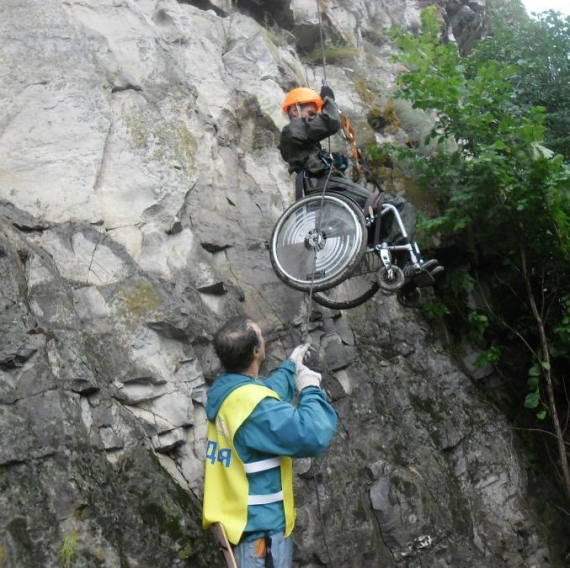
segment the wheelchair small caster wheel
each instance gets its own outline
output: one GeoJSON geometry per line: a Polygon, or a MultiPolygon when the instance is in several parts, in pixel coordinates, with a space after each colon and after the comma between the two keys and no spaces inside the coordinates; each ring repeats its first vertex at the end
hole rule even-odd
{"type": "Polygon", "coordinates": [[[377,272],[377,280],[380,287],[383,291],[389,292],[393,292],[401,288],[405,280],[404,272],[396,265],[392,265],[390,269],[383,267],[377,272]]]}

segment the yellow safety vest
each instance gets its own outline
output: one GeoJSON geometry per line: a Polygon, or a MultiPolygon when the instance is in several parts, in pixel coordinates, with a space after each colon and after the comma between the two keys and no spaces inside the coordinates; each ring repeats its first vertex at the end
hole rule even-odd
{"type": "Polygon", "coordinates": [[[208,439],[206,455],[203,509],[203,526],[206,530],[212,523],[219,522],[224,526],[229,542],[237,545],[247,524],[248,506],[252,506],[283,501],[285,514],[285,536],[289,536],[293,530],[295,519],[293,492],[292,459],[282,456],[247,464],[243,463],[235,449],[233,441],[235,433],[261,400],[268,397],[280,398],[272,389],[256,384],[242,386],[233,391],[223,402],[218,412],[215,423],[208,421],[208,439]],[[268,470],[279,466],[281,470],[281,491],[270,495],[250,495],[247,474],[268,470]]]}

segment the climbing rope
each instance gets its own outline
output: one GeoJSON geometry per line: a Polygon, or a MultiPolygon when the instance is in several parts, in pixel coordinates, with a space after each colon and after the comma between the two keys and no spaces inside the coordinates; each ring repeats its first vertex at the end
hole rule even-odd
{"type": "MultiPolygon", "coordinates": [[[[306,342],[308,335],[311,310],[310,308],[314,289],[314,276],[316,268],[317,252],[315,247],[313,257],[313,266],[311,272],[311,282],[306,303],[306,309],[305,320],[301,330],[302,334],[302,341],[306,342]]],[[[323,29],[320,6],[319,0],[316,0],[317,8],[319,31],[321,52],[322,56],[323,78],[322,82],[323,86],[327,84],[326,71],[326,56],[324,44],[323,29]]],[[[322,211],[326,190],[333,171],[333,165],[332,160],[329,166],[329,170],[322,189],[321,196],[320,210],[322,211]]],[[[322,219],[321,214],[316,227],[316,234],[319,235],[322,219]]],[[[328,141],[328,148],[329,156],[331,153],[331,144],[329,136],[328,141]]]]}
{"type": "MultiPolygon", "coordinates": [[[[340,115],[342,131],[345,138],[349,143],[354,163],[354,171],[353,180],[356,181],[360,178],[362,170],[361,162],[362,156],[356,144],[356,132],[347,117],[341,112],[340,115]]],[[[316,268],[317,252],[315,248],[313,259],[313,267],[311,273],[311,283],[306,303],[306,309],[305,320],[301,330],[302,334],[302,341],[305,342],[308,336],[311,311],[310,307],[312,300],[314,288],[314,276],[316,268]]],[[[319,30],[320,44],[322,59],[323,78],[322,83],[323,86],[327,85],[326,63],[326,55],[324,39],[323,26],[320,7],[320,0],[316,0],[317,8],[319,30]]],[[[334,168],[334,162],[331,158],[327,176],[324,183],[321,195],[321,211],[324,202],[324,198],[328,184],[334,168]]],[[[316,230],[319,235],[322,218],[320,215],[316,230]]],[[[328,141],[328,151],[330,157],[331,155],[331,142],[329,136],[328,141]]]]}
{"type": "MultiPolygon", "coordinates": [[[[324,545],[331,568],[333,566],[332,557],[326,536],[326,532],[323,519],[321,500],[318,488],[318,482],[316,470],[317,464],[317,458],[312,458],[312,474],[316,497],[317,505],[317,514],[319,521],[324,545]]],[[[308,337],[312,298],[314,286],[314,276],[316,268],[317,250],[315,247],[313,255],[313,266],[311,272],[311,283],[308,294],[306,297],[306,313],[304,327],[302,330],[302,342],[305,343],[308,337]]],[[[322,212],[324,202],[325,192],[333,170],[332,161],[321,193],[321,198],[319,210],[322,212]]],[[[317,235],[319,234],[323,216],[319,214],[319,217],[316,228],[317,235]]]]}
{"type": "MultiPolygon", "coordinates": [[[[311,282],[308,294],[306,297],[306,309],[305,320],[301,330],[302,334],[302,342],[305,343],[308,339],[310,315],[311,315],[311,310],[310,310],[314,288],[314,278],[316,269],[317,255],[317,248],[315,247],[313,251],[313,262],[311,272],[311,282]]],[[[321,194],[320,205],[318,210],[322,213],[324,202],[325,194],[333,169],[333,164],[331,163],[327,176],[325,180],[321,194]]],[[[316,235],[320,234],[321,227],[322,223],[323,215],[319,215],[315,230],[316,235]]]]}
{"type": "Polygon", "coordinates": [[[326,55],[324,46],[323,27],[321,17],[320,5],[319,0],[316,0],[317,6],[318,21],[319,27],[320,42],[322,58],[323,76],[323,84],[325,85],[327,84],[326,69],[326,55]]]}
{"type": "MultiPolygon", "coordinates": [[[[325,528],[323,520],[321,501],[320,495],[318,489],[318,483],[316,471],[317,464],[316,458],[312,458],[312,471],[317,503],[317,513],[319,520],[324,545],[331,568],[333,565],[331,552],[327,541],[325,528]]],[[[306,297],[306,312],[304,324],[302,330],[302,341],[306,342],[308,338],[312,299],[314,288],[314,280],[316,268],[317,254],[317,250],[315,247],[313,255],[313,266],[311,272],[311,283],[308,294],[306,297]]],[[[322,54],[323,78],[323,86],[327,84],[326,73],[326,56],[324,46],[323,30],[319,0],[316,0],[319,26],[321,50],[322,54]]],[[[333,171],[334,162],[330,159],[329,169],[323,185],[319,210],[322,212],[327,187],[333,171]]],[[[321,214],[318,219],[316,229],[316,235],[320,234],[320,230],[323,216],[321,214]]],[[[331,153],[331,143],[329,137],[328,142],[328,148],[329,156],[331,153]]]]}
{"type": "MultiPolygon", "coordinates": [[[[314,288],[314,276],[316,268],[317,252],[316,247],[313,256],[313,266],[311,272],[311,282],[306,303],[306,311],[304,324],[301,329],[302,335],[302,341],[305,343],[308,337],[310,316],[311,312],[310,308],[312,300],[314,288]]],[[[324,45],[323,29],[321,15],[319,0],[316,0],[318,18],[320,42],[322,56],[323,76],[323,85],[327,85],[326,72],[326,57],[324,45]]],[[[320,210],[322,211],[326,191],[333,169],[333,163],[331,162],[327,176],[325,180],[321,194],[320,210]]],[[[320,216],[316,227],[316,234],[319,234],[322,220],[322,216],[320,216]]],[[[328,152],[331,153],[331,145],[330,138],[328,138],[328,152]]]]}

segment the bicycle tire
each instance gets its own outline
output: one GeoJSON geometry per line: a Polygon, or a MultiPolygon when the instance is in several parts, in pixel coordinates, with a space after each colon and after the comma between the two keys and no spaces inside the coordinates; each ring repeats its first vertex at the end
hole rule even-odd
{"type": "Polygon", "coordinates": [[[312,299],[318,304],[331,309],[349,309],[354,308],[362,304],[374,296],[380,288],[376,274],[380,267],[381,263],[379,256],[373,249],[368,249],[359,264],[349,276],[349,277],[334,287],[321,291],[315,292],[312,299]]]}
{"type": "Polygon", "coordinates": [[[310,290],[319,291],[334,287],[348,277],[361,260],[366,248],[367,234],[364,214],[353,202],[339,195],[316,194],[304,197],[286,209],[277,222],[272,234],[270,244],[270,259],[276,275],[289,287],[306,292],[310,290]]]}

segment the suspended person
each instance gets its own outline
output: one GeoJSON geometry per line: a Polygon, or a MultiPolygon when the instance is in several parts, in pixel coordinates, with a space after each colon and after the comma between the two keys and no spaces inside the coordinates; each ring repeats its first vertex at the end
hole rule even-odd
{"type": "Polygon", "coordinates": [[[292,568],[292,532],[295,520],[291,458],[319,456],[329,444],[335,432],[337,416],[320,387],[321,375],[303,366],[303,360],[309,348],[308,344],[298,346],[284,362],[266,379],[259,377],[260,367],[265,357],[265,342],[259,326],[246,316],[238,316],[225,323],[214,335],[214,348],[224,368],[208,391],[206,409],[208,421],[208,440],[206,456],[203,513],[204,529],[215,523],[222,523],[239,568],[256,568],[260,566],[279,568],[292,568]],[[295,407],[290,403],[297,391],[299,396],[295,407]]]}
{"type": "MultiPolygon", "coordinates": [[[[297,198],[301,197],[304,191],[310,193],[325,189],[340,190],[350,197],[364,209],[371,193],[366,187],[352,182],[342,175],[348,164],[346,158],[342,159],[337,153],[331,154],[321,146],[321,141],[337,133],[341,127],[341,119],[339,110],[336,104],[333,90],[324,84],[319,95],[313,89],[298,87],[288,92],[281,107],[291,121],[281,131],[279,148],[283,159],[289,164],[289,172],[297,174],[296,178],[297,198]]],[[[416,217],[414,207],[400,196],[383,195],[383,201],[397,208],[411,243],[415,242],[416,217]]],[[[445,269],[434,259],[425,261],[419,260],[419,271],[404,267],[404,273],[418,286],[432,285],[434,278],[445,269]]],[[[387,215],[383,219],[383,238],[391,244],[398,244],[401,234],[398,224],[393,215],[387,215]]]]}

